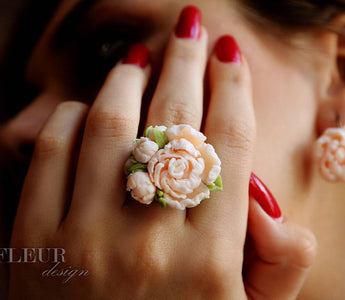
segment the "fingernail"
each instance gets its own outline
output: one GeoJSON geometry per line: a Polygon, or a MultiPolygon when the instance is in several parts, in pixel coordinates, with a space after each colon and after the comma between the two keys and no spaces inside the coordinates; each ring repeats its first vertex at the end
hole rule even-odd
{"type": "Polygon", "coordinates": [[[237,44],[237,43],[233,37],[229,35],[225,35],[221,37],[220,37],[217,42],[215,48],[215,50],[218,60],[225,63],[236,63],[241,64],[242,62],[241,53],[237,44]]]}
{"type": "Polygon", "coordinates": [[[147,66],[150,54],[150,50],[143,44],[135,44],[133,45],[132,45],[128,52],[126,56],[123,60],[123,64],[128,64],[135,65],[143,69],[147,66]]]}
{"type": "Polygon", "coordinates": [[[201,13],[200,11],[197,7],[193,6],[187,6],[181,11],[177,25],[175,29],[175,33],[177,37],[182,38],[188,38],[195,39],[195,40],[199,39],[201,32],[201,13]]]}
{"type": "Polygon", "coordinates": [[[253,173],[252,173],[250,178],[249,191],[249,195],[256,200],[265,212],[270,216],[275,219],[279,219],[281,216],[281,212],[279,207],[275,199],[271,193],[262,181],[253,173]]]}

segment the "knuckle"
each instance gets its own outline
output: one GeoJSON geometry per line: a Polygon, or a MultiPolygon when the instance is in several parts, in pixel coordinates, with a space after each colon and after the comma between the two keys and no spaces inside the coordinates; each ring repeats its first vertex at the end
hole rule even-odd
{"type": "Polygon", "coordinates": [[[229,271],[224,263],[224,261],[218,258],[217,259],[213,258],[214,259],[208,259],[203,269],[208,274],[209,274],[212,279],[211,284],[217,286],[218,286],[222,279],[228,275],[229,275],[229,271]]]}
{"type": "Polygon", "coordinates": [[[28,247],[33,248],[39,248],[46,244],[46,242],[48,239],[48,231],[45,226],[42,229],[42,222],[39,224],[39,221],[34,221],[34,218],[30,218],[30,220],[27,219],[17,223],[15,230],[16,234],[15,233],[11,239],[10,246],[13,248],[24,248],[28,247]],[[37,225],[38,223],[41,227],[35,227],[41,229],[38,231],[34,231],[30,230],[31,226],[37,225]]]}
{"type": "Polygon", "coordinates": [[[239,149],[245,151],[251,151],[253,148],[256,133],[255,132],[255,126],[249,120],[239,119],[230,119],[222,123],[222,126],[217,126],[217,128],[221,128],[220,133],[226,146],[231,149],[239,149]]]}
{"type": "Polygon", "coordinates": [[[190,124],[194,126],[195,124],[199,124],[201,116],[201,112],[199,115],[197,108],[193,108],[186,104],[188,101],[179,100],[177,101],[168,101],[168,103],[170,103],[166,109],[166,113],[164,115],[168,116],[167,117],[167,121],[171,124],[183,124],[185,123],[190,124]]]}
{"type": "Polygon", "coordinates": [[[214,295],[220,294],[226,290],[235,280],[235,274],[240,274],[242,267],[242,263],[241,263],[243,255],[241,250],[235,251],[230,250],[227,240],[220,239],[212,239],[212,246],[205,247],[200,247],[200,251],[193,259],[193,265],[198,266],[193,274],[197,282],[204,281],[204,275],[207,274],[207,283],[205,283],[204,288],[209,292],[214,295]]]}
{"type": "Polygon", "coordinates": [[[88,232],[84,229],[76,227],[72,229],[70,228],[65,228],[59,232],[59,241],[66,246],[64,248],[68,254],[69,260],[74,261],[75,265],[80,265],[82,268],[91,272],[94,272],[98,270],[101,271],[102,267],[102,254],[99,250],[103,246],[100,240],[95,238],[95,229],[88,232]],[[74,234],[67,235],[62,234],[66,229],[74,234]],[[74,247],[76,243],[80,246],[74,247]]]}
{"type": "Polygon", "coordinates": [[[104,280],[103,274],[105,274],[104,266],[103,264],[104,258],[100,252],[100,244],[93,242],[89,243],[81,242],[77,250],[75,246],[74,248],[75,242],[73,244],[69,244],[64,248],[68,257],[68,261],[75,266],[78,266],[76,270],[72,269],[71,270],[76,277],[82,277],[86,284],[88,289],[92,290],[98,286],[99,280],[104,280]],[[88,276],[92,274],[96,274],[100,275],[96,278],[95,276],[88,276]]]}
{"type": "Polygon", "coordinates": [[[153,238],[148,238],[148,240],[139,244],[135,247],[132,247],[126,254],[126,260],[121,259],[121,267],[126,280],[130,285],[135,286],[141,286],[145,284],[149,280],[153,280],[157,279],[162,278],[166,275],[168,268],[168,262],[167,257],[162,250],[159,242],[153,238]]]}
{"type": "Polygon", "coordinates": [[[32,232],[30,236],[30,232],[28,235],[27,229],[26,231],[24,226],[22,230],[21,229],[21,234],[15,234],[11,240],[11,245],[9,245],[13,248],[24,248],[28,246],[28,245],[32,246],[35,239],[32,236],[32,232]]]}
{"type": "Polygon", "coordinates": [[[317,251],[317,242],[315,237],[313,233],[307,229],[303,229],[299,236],[297,241],[296,243],[296,247],[294,257],[291,259],[294,259],[294,264],[301,268],[302,269],[309,269],[312,265],[314,261],[317,251]]]}
{"type": "Polygon", "coordinates": [[[78,111],[88,110],[88,105],[84,103],[76,101],[64,101],[66,102],[59,103],[57,106],[56,110],[59,111],[65,112],[78,111]]]}
{"type": "Polygon", "coordinates": [[[41,159],[43,158],[47,158],[57,156],[64,152],[66,148],[66,145],[67,141],[61,136],[55,136],[51,134],[47,133],[41,133],[38,137],[35,144],[35,155],[38,155],[41,159]]]}
{"type": "Polygon", "coordinates": [[[101,266],[101,256],[99,252],[99,248],[97,243],[88,243],[86,248],[85,246],[82,251],[81,251],[77,254],[75,254],[75,257],[78,257],[79,261],[79,263],[84,269],[89,270],[95,271],[96,270],[101,266]]]}
{"type": "Polygon", "coordinates": [[[194,47],[190,47],[193,46],[184,42],[186,41],[179,41],[182,43],[177,43],[173,45],[167,49],[167,57],[170,57],[177,61],[183,63],[181,64],[190,63],[196,63],[200,62],[203,58],[203,56],[202,52],[194,47]]]}
{"type": "Polygon", "coordinates": [[[120,137],[125,136],[129,128],[133,122],[129,116],[119,111],[115,111],[111,112],[104,110],[98,110],[90,113],[87,122],[86,130],[86,134],[90,136],[113,137],[120,137]]]}
{"type": "Polygon", "coordinates": [[[105,84],[106,85],[113,82],[119,82],[123,81],[124,78],[134,78],[139,76],[142,75],[142,69],[129,64],[121,64],[116,66],[110,70],[106,77],[105,84]]]}
{"type": "Polygon", "coordinates": [[[204,274],[207,274],[208,280],[204,287],[206,293],[212,295],[219,295],[223,293],[227,288],[228,284],[232,281],[231,276],[232,276],[228,264],[225,264],[223,259],[215,258],[207,259],[204,263],[198,276],[199,276],[201,281],[204,274]],[[225,277],[228,280],[224,280],[225,277]]]}

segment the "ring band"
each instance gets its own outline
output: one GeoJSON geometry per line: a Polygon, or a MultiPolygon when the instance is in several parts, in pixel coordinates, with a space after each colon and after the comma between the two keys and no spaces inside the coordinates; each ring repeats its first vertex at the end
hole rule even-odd
{"type": "Polygon", "coordinates": [[[182,124],[180,125],[174,125],[168,128],[164,126],[151,126],[146,129],[144,137],[137,139],[133,142],[133,147],[131,155],[125,166],[125,171],[127,178],[127,189],[131,194],[132,198],[144,204],[151,204],[154,200],[159,202],[164,207],[169,206],[181,210],[199,205],[201,201],[210,197],[210,191],[220,191],[223,189],[221,176],[221,162],[213,146],[205,142],[206,138],[204,134],[196,130],[189,125],[182,124]]]}

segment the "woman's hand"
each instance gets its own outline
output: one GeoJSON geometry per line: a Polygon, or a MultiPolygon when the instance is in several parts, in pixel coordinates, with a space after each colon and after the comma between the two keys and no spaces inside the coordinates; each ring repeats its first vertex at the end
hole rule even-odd
{"type": "MultiPolygon", "coordinates": [[[[299,255],[313,256],[302,247],[293,247],[301,239],[297,230],[295,240],[291,240],[291,228],[271,220],[256,203],[250,205],[249,232],[252,236],[258,255],[251,263],[244,279],[242,275],[243,251],[246,235],[249,200],[248,185],[252,167],[255,135],[255,123],[248,66],[231,37],[224,37],[219,40],[209,61],[211,98],[203,131],[214,146],[222,161],[223,192],[214,193],[197,207],[183,211],[162,208],[156,203],[146,206],[129,198],[125,190],[123,168],[131,150],[132,141],[138,134],[141,99],[150,75],[150,67],[146,66],[147,52],[143,46],[134,47],[128,57],[113,68],[91,108],[76,102],[65,102],[59,105],[39,135],[30,168],[26,178],[12,236],[12,248],[59,248],[57,257],[52,257],[49,263],[25,263],[11,264],[10,293],[13,299],[73,299],[177,299],[245,299],[247,290],[249,297],[280,299],[291,298],[297,294],[310,261],[303,259],[300,265],[299,255]],[[61,259],[55,270],[68,269],[89,271],[79,274],[48,271],[54,264],[54,259],[61,259]],[[292,284],[286,288],[282,275],[292,284]],[[274,277],[278,279],[274,290],[271,285],[274,277]],[[275,238],[282,239],[282,244],[278,243],[275,238]]],[[[189,8],[183,12],[178,25],[168,44],[162,72],[147,117],[147,125],[189,124],[199,130],[202,121],[204,72],[207,60],[207,32],[200,25],[196,8],[189,8]]]]}

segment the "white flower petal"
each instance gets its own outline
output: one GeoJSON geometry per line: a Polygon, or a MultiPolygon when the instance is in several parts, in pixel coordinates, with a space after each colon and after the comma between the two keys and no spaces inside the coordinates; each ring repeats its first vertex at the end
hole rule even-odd
{"type": "Polygon", "coordinates": [[[183,194],[187,194],[192,193],[194,189],[198,187],[200,185],[201,181],[200,177],[192,176],[191,177],[184,179],[177,180],[171,179],[168,183],[172,191],[176,191],[176,193],[183,194]]]}
{"type": "Polygon", "coordinates": [[[173,140],[165,146],[167,149],[170,148],[173,150],[177,151],[182,150],[187,152],[191,155],[195,157],[199,157],[200,156],[200,152],[196,150],[194,145],[186,139],[184,138],[180,138],[182,139],[174,140],[173,140]]]}
{"type": "Polygon", "coordinates": [[[166,130],[166,134],[170,142],[171,140],[183,138],[188,140],[190,142],[196,147],[197,147],[206,140],[206,137],[200,132],[196,130],[192,127],[189,125],[182,124],[180,125],[174,125],[170,127],[166,130]]]}
{"type": "Polygon", "coordinates": [[[187,194],[187,198],[181,201],[172,197],[168,194],[164,194],[164,197],[168,205],[172,207],[176,208],[180,210],[184,210],[186,208],[191,208],[196,206],[200,204],[201,201],[207,198],[209,198],[210,192],[208,188],[203,184],[201,184],[198,188],[194,190],[194,192],[188,195],[187,194]]]}
{"type": "Polygon", "coordinates": [[[161,183],[162,189],[163,192],[170,195],[174,198],[179,199],[185,199],[186,197],[186,191],[193,191],[187,185],[187,184],[183,186],[184,187],[178,186],[179,187],[174,186],[174,180],[168,177],[163,174],[162,175],[161,183]]]}
{"type": "Polygon", "coordinates": [[[169,161],[168,168],[169,176],[173,177],[171,178],[181,179],[185,173],[185,171],[188,171],[189,166],[187,161],[183,159],[179,159],[173,158],[169,161]]]}
{"type": "Polygon", "coordinates": [[[147,163],[156,152],[157,152],[159,148],[157,144],[149,139],[150,138],[142,137],[134,144],[133,150],[133,154],[136,160],[141,163],[147,163]]]}
{"type": "Polygon", "coordinates": [[[220,174],[221,172],[221,162],[212,145],[205,143],[199,149],[200,153],[204,160],[205,164],[205,168],[204,175],[202,179],[205,184],[209,185],[215,181],[220,174]]]}
{"type": "Polygon", "coordinates": [[[319,169],[321,174],[326,180],[331,181],[345,181],[345,168],[344,164],[345,160],[345,134],[344,129],[340,128],[328,128],[323,134],[317,141],[314,150],[314,156],[316,160],[319,165],[319,169]]]}
{"type": "Polygon", "coordinates": [[[150,180],[148,174],[145,172],[136,172],[128,177],[127,182],[127,191],[131,191],[131,196],[136,200],[144,204],[151,204],[155,196],[156,188],[150,180]]]}
{"type": "Polygon", "coordinates": [[[337,162],[342,163],[344,163],[345,159],[345,149],[343,148],[338,148],[336,152],[336,156],[335,154],[337,162]]]}

